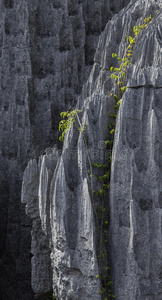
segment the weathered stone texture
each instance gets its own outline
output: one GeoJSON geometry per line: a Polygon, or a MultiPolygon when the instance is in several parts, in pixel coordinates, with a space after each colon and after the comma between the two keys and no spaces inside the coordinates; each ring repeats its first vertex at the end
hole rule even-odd
{"type": "MultiPolygon", "coordinates": [[[[113,13],[117,13],[128,1],[89,1],[33,0],[0,0],[0,142],[0,216],[1,222],[0,229],[1,233],[0,246],[0,260],[1,280],[0,284],[1,296],[2,300],[15,299],[33,300],[33,293],[30,286],[30,241],[31,221],[25,216],[24,208],[20,202],[20,192],[23,172],[30,158],[37,158],[46,149],[58,141],[58,133],[57,129],[59,112],[75,104],[83,86],[89,75],[93,62],[93,58],[100,33],[113,13]]],[[[38,227],[39,223],[34,225],[38,227]]]]}
{"type": "MultiPolygon", "coordinates": [[[[138,36],[132,59],[133,64],[130,68],[129,76],[127,84],[129,88],[125,93],[122,102],[118,115],[113,153],[112,168],[110,200],[111,216],[111,226],[110,230],[111,234],[112,267],[113,281],[117,299],[125,300],[132,299],[150,300],[162,298],[162,287],[161,268],[162,264],[161,213],[160,199],[161,187],[161,135],[162,81],[161,53],[162,15],[160,10],[144,31],[138,36]]],[[[132,11],[140,11],[145,9],[146,3],[137,0],[132,11]]],[[[145,16],[150,14],[155,5],[148,1],[145,16]]]]}
{"type": "MultiPolygon", "coordinates": [[[[88,190],[87,180],[86,177],[82,183],[79,170],[74,170],[73,166],[69,166],[76,173],[72,175],[77,177],[74,187],[68,184],[63,162],[67,163],[69,153],[65,151],[60,161],[59,168],[55,165],[59,158],[57,151],[55,149],[53,154],[41,156],[38,166],[35,160],[30,162],[24,174],[24,178],[22,192],[22,202],[27,203],[26,210],[27,214],[33,219],[32,240],[32,245],[31,250],[33,255],[32,262],[32,286],[38,298],[43,293],[48,292],[54,288],[57,299],[100,299],[99,292],[96,296],[96,290],[99,290],[99,282],[96,281],[96,274],[98,274],[98,268],[96,259],[94,242],[93,211],[88,190]],[[38,179],[36,184],[35,178],[38,179]]],[[[68,165],[73,162],[69,158],[68,165]]],[[[74,165],[78,163],[74,159],[74,165]]],[[[82,159],[78,156],[78,160],[82,159]]]]}
{"type": "MultiPolygon", "coordinates": [[[[122,56],[126,45],[125,34],[132,34],[132,27],[158,9],[158,1],[131,1],[43,0],[5,0],[0,2],[0,138],[1,142],[0,153],[1,178],[0,187],[0,210],[1,224],[0,255],[1,283],[1,296],[3,300],[15,299],[34,300],[34,294],[30,286],[30,260],[32,256],[32,286],[37,298],[46,299],[54,288],[58,300],[83,299],[101,300],[99,282],[95,278],[98,273],[98,266],[96,257],[92,195],[89,189],[88,162],[82,136],[78,132],[77,123],[66,136],[62,153],[53,146],[56,142],[58,149],[62,147],[58,142],[58,130],[59,112],[77,104],[83,111],[82,120],[87,126],[86,136],[91,162],[104,161],[106,152],[103,142],[108,131],[107,127],[114,104],[110,95],[112,87],[109,68],[114,64],[111,54],[115,52],[122,56]],[[32,241],[30,246],[31,221],[25,216],[24,207],[20,202],[21,178],[23,177],[22,202],[26,204],[26,213],[32,220],[32,241]],[[118,14],[119,10],[126,5],[128,6],[118,14]],[[23,176],[23,172],[30,158],[28,165],[23,176]]],[[[162,203],[161,176],[161,99],[162,78],[161,59],[162,14],[159,8],[159,12],[153,19],[145,30],[138,36],[127,80],[129,88],[125,94],[118,115],[113,154],[110,201],[110,218],[112,273],[114,291],[118,300],[158,300],[162,299],[161,214],[162,203]]],[[[93,181],[97,189],[98,183],[93,181]]]]}
{"type": "MultiPolygon", "coordinates": [[[[152,123],[153,113],[149,111],[154,109],[158,115],[157,120],[160,116],[159,108],[155,110],[155,106],[159,107],[161,74],[160,65],[161,57],[159,35],[161,14],[159,13],[151,22],[144,32],[139,35],[132,60],[133,65],[129,68],[128,79],[128,84],[130,88],[125,94],[121,108],[118,116],[112,167],[111,190],[110,196],[111,238],[112,273],[114,288],[117,299],[160,299],[161,295],[161,264],[161,232],[160,209],[161,197],[154,199],[157,189],[158,172],[156,166],[152,163],[154,144],[156,149],[156,161],[159,154],[158,136],[156,123],[152,123]],[[157,57],[154,58],[149,50],[154,35],[157,57]],[[152,258],[152,248],[156,251],[156,260],[152,258]],[[142,44],[141,51],[137,51],[141,42],[142,44]],[[157,135],[157,142],[152,138],[157,135]],[[142,72],[143,82],[140,78],[142,72]],[[149,56],[144,54],[150,52],[149,56]]],[[[39,211],[41,223],[41,229],[48,232],[51,236],[51,262],[53,270],[53,287],[58,299],[89,299],[100,299],[99,293],[99,286],[95,288],[95,294],[91,289],[97,270],[95,255],[93,235],[93,221],[91,197],[87,184],[88,178],[85,149],[81,134],[77,133],[77,125],[66,135],[62,156],[54,172],[54,179],[48,183],[46,175],[43,181],[39,180],[39,200],[43,199],[43,206],[39,207],[39,211]],[[89,263],[91,281],[86,276],[86,283],[84,277],[88,272],[86,266],[89,248],[91,249],[91,259],[89,263]],[[44,206],[47,199],[49,204],[47,214],[44,206]],[[48,185],[51,189],[49,195],[45,197],[48,185]],[[91,220],[85,219],[85,211],[88,216],[92,215],[91,220]],[[50,225],[47,230],[46,220],[50,220],[50,225]],[[77,251],[82,255],[81,263],[77,251]],[[87,240],[85,249],[83,238],[87,240]],[[90,222],[87,233],[87,222],[90,222]]],[[[112,85],[109,68],[114,62],[111,56],[112,52],[123,54],[125,47],[125,34],[132,34],[132,27],[157,10],[157,6],[150,1],[144,2],[138,1],[129,5],[120,14],[115,16],[107,25],[99,40],[98,46],[95,56],[95,62],[88,80],[85,84],[77,105],[84,110],[82,118],[88,129],[86,135],[89,154],[92,162],[99,161],[104,161],[105,153],[102,142],[105,138],[109,119],[108,115],[113,109],[113,103],[110,96],[112,85]]],[[[35,287],[37,278],[33,277],[33,287],[39,295],[40,287],[35,287]]],[[[25,172],[23,186],[27,185],[28,179],[25,172]]],[[[28,192],[23,193],[23,202],[28,203],[26,196],[28,192]]],[[[46,167],[42,164],[42,174],[46,174],[46,167]]],[[[33,271],[40,267],[33,265],[33,271]]]]}

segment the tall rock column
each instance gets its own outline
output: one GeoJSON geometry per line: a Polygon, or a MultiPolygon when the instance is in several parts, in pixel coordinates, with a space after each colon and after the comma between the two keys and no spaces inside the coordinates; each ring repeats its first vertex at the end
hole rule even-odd
{"type": "MultiPolygon", "coordinates": [[[[132,59],[132,65],[130,68],[130,76],[127,85],[129,88],[124,94],[117,121],[113,153],[111,183],[110,203],[111,215],[111,234],[112,270],[114,287],[117,299],[122,300],[136,299],[141,300],[158,300],[162,299],[162,206],[161,198],[162,192],[162,166],[161,161],[162,125],[161,121],[162,109],[162,55],[161,51],[162,37],[162,14],[159,9],[146,29],[138,36],[132,59]]],[[[142,6],[141,1],[137,1],[134,7],[138,9],[142,6]]],[[[147,3],[152,5],[151,0],[147,3]]],[[[148,11],[147,16],[151,13],[148,11]]]]}

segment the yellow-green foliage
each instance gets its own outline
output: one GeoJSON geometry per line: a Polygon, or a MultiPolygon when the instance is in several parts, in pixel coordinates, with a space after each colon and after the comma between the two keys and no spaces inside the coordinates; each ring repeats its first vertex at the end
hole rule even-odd
{"type": "MultiPolygon", "coordinates": [[[[115,103],[114,108],[115,112],[108,115],[115,120],[116,120],[117,115],[119,107],[121,103],[123,94],[128,88],[124,83],[124,77],[126,76],[128,67],[131,65],[131,58],[133,54],[133,49],[136,42],[136,39],[139,34],[148,24],[152,18],[152,14],[148,18],[144,19],[144,23],[141,25],[133,27],[134,36],[126,36],[128,44],[125,50],[124,58],[118,57],[116,53],[112,53],[112,58],[117,59],[119,63],[120,63],[118,67],[111,67],[110,70],[112,72],[111,77],[114,82],[114,86],[117,91],[117,95],[111,92],[111,96],[116,100],[116,105],[115,103]]],[[[92,166],[104,169],[104,175],[98,177],[98,181],[102,182],[102,187],[94,193],[102,198],[102,205],[99,206],[101,217],[101,223],[100,228],[96,227],[96,230],[101,232],[104,238],[101,238],[100,247],[104,249],[104,243],[108,243],[107,235],[108,237],[108,227],[107,212],[104,206],[103,196],[106,194],[106,190],[108,190],[110,186],[111,164],[111,160],[112,156],[111,155],[113,144],[115,129],[115,122],[110,122],[108,128],[109,126],[109,136],[107,136],[107,140],[104,142],[107,146],[108,152],[107,163],[103,165],[99,163],[96,163],[92,166]]],[[[112,288],[111,274],[109,265],[106,261],[107,254],[105,249],[102,253],[101,251],[99,256],[98,254],[99,265],[102,259],[105,264],[105,269],[102,270],[99,275],[95,276],[102,282],[102,286],[100,292],[102,299],[106,300],[115,299],[115,295],[113,295],[112,288]]]]}
{"type": "MultiPolygon", "coordinates": [[[[62,135],[59,138],[59,140],[63,142],[66,132],[72,127],[74,123],[77,116],[78,112],[81,112],[81,110],[80,110],[75,109],[71,111],[61,112],[60,115],[63,119],[59,122],[59,131],[62,131],[62,135]]],[[[85,126],[84,127],[85,129],[85,126]]]]}
{"type": "MultiPolygon", "coordinates": [[[[100,279],[102,287],[100,293],[104,300],[115,299],[115,295],[113,295],[112,288],[112,284],[109,265],[106,261],[107,253],[106,248],[105,243],[108,243],[108,239],[109,235],[108,230],[108,217],[106,208],[104,204],[104,196],[109,189],[110,185],[111,166],[112,152],[113,143],[115,130],[115,121],[109,123],[109,134],[105,143],[107,146],[108,151],[107,162],[103,165],[99,163],[93,164],[93,167],[101,168],[104,169],[104,175],[98,177],[98,180],[102,183],[102,187],[97,191],[93,190],[92,170],[92,166],[89,155],[87,145],[86,139],[84,133],[86,127],[84,123],[82,125],[78,116],[78,112],[82,111],[75,109],[74,110],[60,113],[62,119],[59,123],[59,131],[62,131],[62,135],[60,136],[59,140],[63,141],[66,133],[73,125],[77,117],[80,126],[78,129],[82,132],[83,136],[88,159],[90,168],[90,172],[92,195],[92,201],[95,213],[97,224],[96,231],[100,231],[100,253],[98,256],[99,264],[103,262],[105,264],[105,268],[101,271],[99,275],[96,275],[96,279],[100,279]],[[95,195],[100,197],[101,203],[96,213],[95,206],[93,202],[93,192],[95,192],[95,195]],[[101,221],[99,225],[99,214],[101,221]]],[[[133,54],[133,49],[136,42],[137,37],[144,28],[148,25],[152,18],[152,14],[147,18],[145,18],[143,23],[133,27],[134,36],[126,36],[128,44],[125,50],[124,58],[118,57],[116,53],[112,53],[112,57],[118,60],[119,64],[120,63],[118,67],[111,67],[110,70],[112,72],[111,77],[114,82],[114,87],[118,89],[117,94],[111,93],[111,96],[116,100],[116,104],[114,106],[115,113],[109,114],[111,118],[116,119],[119,107],[121,103],[123,94],[128,88],[124,83],[124,79],[127,73],[127,70],[131,63],[130,61],[133,54]]]]}
{"type": "MultiPolygon", "coordinates": [[[[151,14],[149,17],[144,19],[144,21],[142,25],[140,23],[138,26],[134,26],[133,29],[134,35],[133,37],[131,36],[126,35],[126,40],[127,38],[128,45],[125,50],[125,54],[123,58],[119,57],[116,53],[112,53],[112,58],[116,58],[120,63],[119,67],[115,68],[114,67],[110,67],[110,71],[114,73],[111,74],[111,77],[114,81],[114,85],[119,87],[121,96],[121,98],[123,94],[126,90],[127,88],[128,87],[124,86],[124,78],[126,75],[127,69],[130,64],[131,66],[131,64],[130,60],[133,54],[133,48],[136,42],[136,39],[140,32],[148,25],[151,20],[153,16],[151,14]]],[[[118,100],[118,96],[113,94],[110,94],[115,98],[116,96],[116,100],[118,100]]]]}
{"type": "Polygon", "coordinates": [[[52,295],[52,300],[57,300],[54,293],[52,295]]]}

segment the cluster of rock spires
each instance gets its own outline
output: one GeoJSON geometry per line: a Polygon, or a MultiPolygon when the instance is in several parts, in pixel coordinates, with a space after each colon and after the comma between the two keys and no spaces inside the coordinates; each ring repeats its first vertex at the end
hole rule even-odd
{"type": "Polygon", "coordinates": [[[111,269],[114,294],[118,300],[162,300],[162,162],[161,120],[162,108],[162,14],[159,1],[150,0],[124,1],[98,0],[5,0],[0,2],[0,123],[0,167],[0,230],[1,234],[0,245],[0,270],[1,274],[0,287],[2,300],[18,300],[51,299],[53,290],[57,300],[84,299],[102,300],[100,282],[96,277],[99,272],[96,251],[95,225],[85,146],[82,134],[78,132],[77,124],[67,133],[63,147],[59,141],[58,123],[60,119],[59,113],[75,105],[83,111],[81,120],[87,125],[86,134],[88,149],[92,163],[97,162],[104,163],[106,156],[106,149],[103,142],[108,132],[108,125],[114,104],[110,95],[112,87],[110,67],[114,64],[112,53],[118,53],[121,58],[126,48],[126,34],[131,35],[133,27],[151,14],[155,15],[145,30],[139,34],[134,49],[131,66],[127,75],[127,84],[129,88],[124,94],[117,118],[113,151],[109,203],[110,225],[109,230],[110,234],[109,249],[111,257],[111,269]]]}

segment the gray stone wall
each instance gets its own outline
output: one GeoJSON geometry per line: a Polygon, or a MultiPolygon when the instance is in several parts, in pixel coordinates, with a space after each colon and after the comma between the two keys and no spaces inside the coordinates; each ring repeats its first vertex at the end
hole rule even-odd
{"type": "Polygon", "coordinates": [[[58,142],[58,124],[60,111],[65,110],[70,106],[74,106],[89,75],[93,64],[93,59],[99,36],[103,30],[108,20],[130,1],[90,1],[86,0],[82,1],[32,0],[0,0],[0,7],[0,230],[1,234],[0,245],[0,287],[1,293],[0,297],[4,300],[13,299],[29,300],[34,298],[31,286],[31,267],[30,263],[31,255],[31,220],[25,215],[24,208],[20,201],[21,186],[24,170],[29,159],[38,159],[39,155],[45,153],[45,149],[53,147],[56,142],[59,148],[63,147],[58,142]]]}
{"type": "MultiPolygon", "coordinates": [[[[159,9],[159,11],[144,31],[138,36],[127,78],[128,89],[123,97],[117,121],[113,152],[109,207],[110,215],[110,240],[108,249],[111,255],[111,267],[114,292],[117,300],[160,300],[162,296],[162,270],[161,211],[162,207],[161,194],[161,125],[162,77],[161,62],[162,16],[158,1],[149,0],[130,1],[64,1],[51,0],[45,1],[5,0],[0,2],[0,190],[0,300],[33,300],[34,296],[40,299],[48,299],[53,289],[56,294],[57,300],[88,299],[100,300],[100,284],[96,277],[98,270],[95,227],[91,189],[89,184],[88,163],[82,135],[78,131],[76,123],[66,137],[63,148],[58,141],[58,125],[60,112],[76,105],[83,110],[81,119],[87,125],[86,138],[91,162],[105,162],[106,150],[103,145],[114,104],[110,96],[113,84],[110,78],[110,68],[114,63],[111,54],[115,52],[122,56],[126,45],[125,34],[132,34],[132,27],[159,9]],[[23,178],[22,195],[20,190],[23,178]]],[[[97,189],[99,185],[96,179],[97,174],[94,169],[93,186],[97,189]]]]}
{"type": "MultiPolygon", "coordinates": [[[[111,54],[115,52],[122,56],[126,45],[125,34],[132,34],[132,28],[152,13],[154,17],[146,29],[138,36],[133,55],[132,62],[127,75],[127,84],[129,88],[123,97],[117,121],[113,152],[109,207],[110,211],[110,235],[109,250],[111,254],[111,264],[113,287],[117,299],[148,300],[160,300],[162,296],[161,264],[162,260],[161,253],[161,169],[160,165],[161,149],[160,145],[161,129],[160,119],[161,115],[161,25],[161,12],[156,1],[133,1],[123,10],[109,21],[99,39],[94,62],[90,75],[83,87],[81,95],[76,106],[82,108],[83,112],[82,120],[87,126],[86,138],[91,162],[104,162],[106,150],[103,146],[103,141],[108,131],[109,115],[112,111],[114,104],[110,95],[113,85],[110,78],[110,68],[114,63],[111,54]],[[157,8],[159,12],[155,15],[157,8]]],[[[42,292],[36,273],[40,268],[39,263],[45,264],[49,262],[53,270],[48,276],[43,273],[41,278],[51,276],[51,283],[58,299],[100,299],[99,292],[100,287],[97,280],[93,291],[95,276],[98,271],[94,238],[94,217],[92,213],[92,196],[88,184],[89,177],[86,159],[86,151],[82,137],[78,132],[77,125],[76,124],[66,136],[62,153],[60,157],[56,149],[49,155],[41,156],[38,165],[35,160],[30,162],[24,174],[22,194],[22,200],[26,205],[26,212],[34,220],[32,234],[33,239],[32,252],[36,251],[32,261],[33,276],[32,280],[33,288],[39,296],[42,292]],[[49,255],[44,252],[44,256],[37,257],[40,244],[35,242],[35,234],[41,235],[42,230],[49,240],[41,239],[43,245],[50,249],[50,260],[46,259],[49,255]],[[36,201],[29,197],[36,168],[39,180],[34,184],[35,197],[36,201]],[[55,156],[59,157],[57,163],[51,163],[51,157],[55,160],[55,156]],[[39,229],[35,227],[35,220],[39,219],[39,229]],[[85,268],[88,260],[88,269],[85,268]],[[91,252],[88,258],[89,248],[91,252]],[[81,254],[82,260],[77,254],[81,254]]],[[[96,189],[98,185],[94,171],[93,183],[96,189]]]]}

